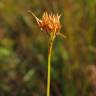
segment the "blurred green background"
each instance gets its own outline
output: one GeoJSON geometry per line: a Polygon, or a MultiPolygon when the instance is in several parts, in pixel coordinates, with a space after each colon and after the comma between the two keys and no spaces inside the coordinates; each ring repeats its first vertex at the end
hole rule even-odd
{"type": "Polygon", "coordinates": [[[34,12],[38,18],[42,18],[41,17],[44,11],[46,11],[50,13],[57,13],[61,14],[61,20],[62,27],[61,32],[67,36],[66,40],[60,37],[57,37],[54,44],[52,57],[52,61],[51,66],[52,64],[51,75],[51,96],[96,96],[96,40],[96,0],[0,0],[0,96],[46,96],[47,70],[47,64],[48,36],[39,29],[33,17],[27,13],[28,9],[34,12]]]}

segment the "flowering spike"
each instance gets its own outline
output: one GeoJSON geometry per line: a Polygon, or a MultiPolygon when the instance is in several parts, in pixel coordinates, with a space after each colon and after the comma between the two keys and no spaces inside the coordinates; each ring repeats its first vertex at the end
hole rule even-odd
{"type": "Polygon", "coordinates": [[[55,14],[57,15],[51,14],[53,13],[49,14],[46,12],[44,12],[42,18],[40,19],[37,18],[33,12],[29,11],[28,10],[29,14],[30,12],[31,14],[35,19],[37,22],[37,23],[41,30],[45,31],[46,32],[47,32],[50,37],[49,42],[49,46],[48,51],[49,49],[48,54],[48,73],[47,77],[48,75],[47,79],[48,77],[47,82],[47,96],[50,96],[50,84],[51,78],[50,80],[51,75],[50,77],[51,71],[51,57],[53,44],[56,36],[58,35],[63,37],[66,38],[66,36],[61,33],[60,32],[61,26],[60,19],[61,15],[55,14]]]}
{"type": "Polygon", "coordinates": [[[51,13],[52,14],[49,14],[45,11],[43,14],[42,18],[40,19],[38,19],[34,13],[29,10],[28,13],[29,13],[34,17],[37,22],[37,23],[40,28],[41,29],[46,32],[47,32],[50,36],[52,31],[53,33],[54,31],[55,35],[59,35],[65,38],[67,36],[65,36],[61,33],[60,32],[61,27],[60,18],[62,16],[57,13],[56,15],[55,15],[51,13]]]}

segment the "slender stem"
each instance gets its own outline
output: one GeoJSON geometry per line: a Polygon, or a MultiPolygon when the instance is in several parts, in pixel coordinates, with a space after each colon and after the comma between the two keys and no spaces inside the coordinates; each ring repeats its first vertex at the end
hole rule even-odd
{"type": "Polygon", "coordinates": [[[51,79],[50,81],[51,73],[51,61],[52,49],[54,41],[54,37],[55,39],[54,35],[52,36],[51,37],[51,38],[49,42],[49,48],[48,52],[49,50],[48,55],[48,69],[47,82],[47,96],[50,96],[50,83],[51,79]]]}

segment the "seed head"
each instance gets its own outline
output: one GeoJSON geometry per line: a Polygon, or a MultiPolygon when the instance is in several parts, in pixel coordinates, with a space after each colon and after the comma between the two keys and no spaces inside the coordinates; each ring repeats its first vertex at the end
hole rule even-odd
{"type": "Polygon", "coordinates": [[[48,32],[55,32],[56,33],[60,31],[61,27],[60,21],[60,17],[57,13],[57,15],[51,14],[46,13],[48,12],[44,12],[44,13],[41,20],[43,22],[39,23],[39,27],[44,30],[48,32]]]}
{"type": "Polygon", "coordinates": [[[65,37],[62,33],[60,33],[61,26],[60,19],[61,15],[56,14],[58,15],[50,14],[46,13],[48,12],[44,12],[42,18],[40,19],[37,18],[33,12],[29,11],[28,12],[32,14],[37,22],[38,26],[40,27],[40,29],[46,32],[50,35],[51,32],[54,32],[56,34],[54,35],[59,35],[65,37]]]}

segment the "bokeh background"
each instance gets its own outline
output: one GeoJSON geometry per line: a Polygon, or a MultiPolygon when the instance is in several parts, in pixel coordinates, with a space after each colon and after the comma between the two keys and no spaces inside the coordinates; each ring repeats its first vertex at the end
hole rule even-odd
{"type": "Polygon", "coordinates": [[[67,36],[67,37],[68,38],[64,39],[63,38],[58,36],[55,41],[53,49],[51,67],[52,65],[51,74],[51,96],[96,96],[96,0],[0,0],[0,96],[46,96],[47,70],[47,64],[48,42],[48,36],[43,32],[39,29],[34,19],[27,11],[30,10],[34,12],[38,18],[42,18],[41,17],[44,11],[48,11],[47,12],[56,14],[57,13],[61,14],[61,19],[60,19],[62,26],[61,32],[67,36]]]}

